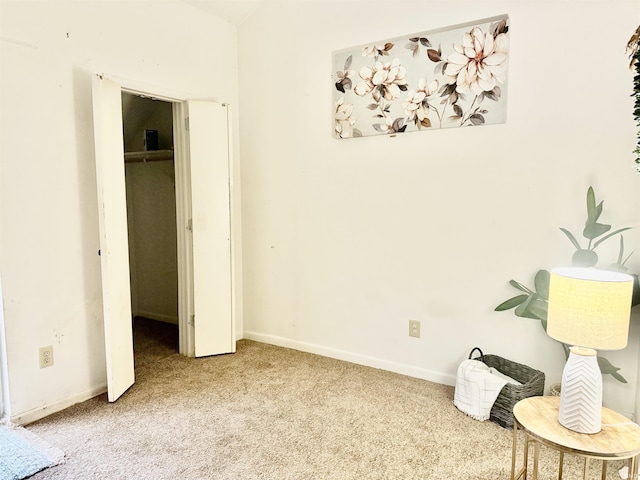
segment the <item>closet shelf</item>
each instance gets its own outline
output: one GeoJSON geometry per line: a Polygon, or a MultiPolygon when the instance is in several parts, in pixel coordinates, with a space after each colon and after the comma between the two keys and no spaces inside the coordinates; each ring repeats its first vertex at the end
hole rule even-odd
{"type": "Polygon", "coordinates": [[[173,160],[174,156],[174,150],[156,150],[152,151],[125,152],[124,157],[125,162],[143,162],[160,161],[173,160]]]}

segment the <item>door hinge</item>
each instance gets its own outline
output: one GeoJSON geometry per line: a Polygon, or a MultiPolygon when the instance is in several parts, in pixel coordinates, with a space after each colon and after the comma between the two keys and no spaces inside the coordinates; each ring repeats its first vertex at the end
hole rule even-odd
{"type": "Polygon", "coordinates": [[[185,130],[188,131],[189,131],[189,117],[186,117],[185,120],[185,130]]]}
{"type": "Polygon", "coordinates": [[[193,315],[191,315],[189,323],[192,327],[195,327],[195,314],[193,315]]]}
{"type": "Polygon", "coordinates": [[[193,220],[191,219],[189,219],[187,223],[187,230],[192,232],[193,230],[193,220]]]}

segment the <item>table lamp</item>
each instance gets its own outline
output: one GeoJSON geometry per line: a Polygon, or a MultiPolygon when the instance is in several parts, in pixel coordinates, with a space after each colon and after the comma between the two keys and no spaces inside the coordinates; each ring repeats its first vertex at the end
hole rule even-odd
{"type": "Polygon", "coordinates": [[[593,434],[601,431],[602,405],[602,375],[597,362],[597,350],[616,350],[625,348],[627,344],[633,282],[633,277],[622,273],[588,268],[567,267],[553,269],[550,276],[547,330],[549,336],[571,346],[568,360],[563,371],[560,400],[559,421],[564,427],[580,433],[593,434]]]}

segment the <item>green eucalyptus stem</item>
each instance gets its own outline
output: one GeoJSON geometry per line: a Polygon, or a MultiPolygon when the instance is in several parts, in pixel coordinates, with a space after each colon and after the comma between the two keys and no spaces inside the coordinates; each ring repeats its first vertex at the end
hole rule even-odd
{"type": "Polygon", "coordinates": [[[636,156],[635,161],[637,165],[636,169],[639,174],[640,172],[640,25],[638,27],[630,39],[627,45],[627,50],[630,60],[629,66],[632,71],[635,70],[634,80],[634,88],[632,96],[634,97],[634,108],[633,115],[638,127],[638,139],[636,149],[633,151],[636,156]]]}
{"type": "MultiPolygon", "coordinates": [[[[616,236],[620,235],[619,252],[615,262],[608,266],[607,270],[622,272],[627,270],[625,264],[629,259],[631,254],[625,257],[622,233],[631,227],[612,230],[610,225],[598,221],[602,213],[604,201],[596,202],[595,195],[593,188],[589,186],[586,199],[587,215],[582,235],[587,241],[588,248],[583,248],[575,235],[566,228],[560,228],[576,250],[572,258],[572,265],[578,267],[595,267],[599,260],[598,254],[593,250],[601,243],[616,236]]],[[[496,312],[514,309],[514,314],[519,317],[539,320],[543,329],[547,331],[547,317],[549,293],[550,272],[541,268],[534,277],[534,288],[532,289],[517,281],[511,280],[510,285],[519,291],[519,294],[503,302],[495,308],[496,312]]],[[[602,373],[610,375],[622,383],[627,383],[626,379],[619,373],[619,368],[614,366],[604,357],[598,355],[598,363],[602,373]]],[[[640,286],[638,282],[638,277],[634,274],[634,294],[632,305],[640,304],[640,286]]],[[[570,352],[568,345],[560,342],[567,359],[570,352]]]]}

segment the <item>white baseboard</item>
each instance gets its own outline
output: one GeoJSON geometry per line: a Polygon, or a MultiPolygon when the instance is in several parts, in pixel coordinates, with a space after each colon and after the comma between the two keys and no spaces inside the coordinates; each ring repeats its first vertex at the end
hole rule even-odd
{"type": "Polygon", "coordinates": [[[243,338],[269,344],[315,354],[332,358],[396,373],[426,380],[436,383],[454,386],[457,376],[409,365],[390,361],[324,346],[299,341],[277,336],[248,331],[244,331],[243,338]]]}
{"type": "MultiPolygon", "coordinates": [[[[456,376],[427,369],[342,350],[324,346],[256,332],[244,331],[242,338],[323,356],[396,373],[422,379],[440,384],[455,385],[456,376]]],[[[11,422],[18,425],[26,425],[76,404],[107,392],[106,384],[98,386],[63,399],[10,417],[11,422]]]]}
{"type": "Polygon", "coordinates": [[[58,412],[78,403],[80,403],[95,397],[104,393],[107,391],[107,386],[104,384],[68,397],[50,404],[45,405],[22,413],[17,415],[12,415],[10,419],[11,423],[19,425],[25,425],[34,422],[54,413],[58,412]]]}
{"type": "Polygon", "coordinates": [[[178,324],[178,317],[174,316],[144,311],[136,311],[134,316],[138,316],[154,320],[165,322],[165,323],[178,324]]]}

